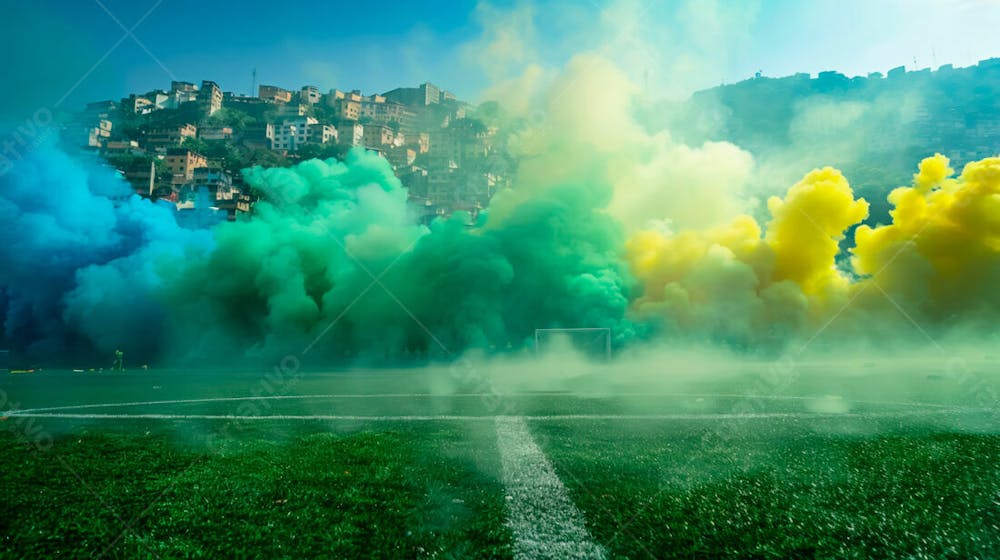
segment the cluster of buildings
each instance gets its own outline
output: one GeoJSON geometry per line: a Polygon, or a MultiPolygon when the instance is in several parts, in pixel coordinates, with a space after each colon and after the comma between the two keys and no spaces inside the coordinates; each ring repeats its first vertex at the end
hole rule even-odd
{"type": "Polygon", "coordinates": [[[172,200],[182,209],[197,204],[197,191],[208,189],[210,203],[233,219],[252,208],[253,200],[234,172],[234,162],[202,152],[252,154],[243,164],[257,163],[252,156],[266,150],[290,163],[309,155],[344,155],[350,148],[361,147],[383,155],[409,190],[412,202],[426,219],[460,210],[478,213],[495,191],[508,185],[506,158],[496,141],[497,130],[468,117],[469,105],[431,83],[399,88],[380,94],[363,95],[360,90],[323,92],[309,84],[296,91],[262,84],[254,97],[222,91],[216,82],[205,80],[200,83],[173,81],[169,90],[156,90],[115,101],[92,102],[65,131],[70,142],[99,152],[127,178],[144,197],[172,200]],[[221,145],[235,148],[237,152],[214,149],[221,145]]]}

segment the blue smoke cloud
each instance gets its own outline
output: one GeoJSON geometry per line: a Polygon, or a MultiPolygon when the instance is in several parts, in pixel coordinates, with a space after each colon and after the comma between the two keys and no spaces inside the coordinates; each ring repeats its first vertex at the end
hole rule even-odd
{"type": "Polygon", "coordinates": [[[28,358],[51,360],[69,356],[79,357],[106,354],[119,346],[140,354],[151,354],[157,346],[165,310],[154,294],[163,279],[162,273],[189,252],[209,248],[212,242],[208,231],[189,231],[178,226],[172,205],[157,205],[136,196],[130,186],[113,170],[87,157],[73,157],[62,151],[48,139],[16,161],[0,180],[0,277],[4,342],[28,358]]]}
{"type": "Polygon", "coordinates": [[[636,331],[626,315],[632,283],[620,254],[623,233],[617,223],[601,210],[610,195],[607,184],[567,185],[542,192],[498,218],[481,215],[477,225],[462,213],[423,227],[407,206],[407,194],[385,159],[364,150],[352,151],[343,162],[311,160],[291,168],[249,169],[244,172],[247,183],[267,195],[250,220],[214,224],[205,229],[186,229],[172,206],[155,204],[137,197],[126,182],[95,160],[68,155],[47,142],[18,162],[0,180],[0,218],[9,226],[0,233],[0,279],[5,342],[32,358],[50,363],[60,358],[75,363],[86,357],[107,357],[119,347],[136,360],[233,362],[255,358],[271,359],[309,347],[321,360],[417,361],[457,354],[471,348],[500,351],[531,344],[535,328],[589,326],[612,327],[622,343],[636,331]]]}

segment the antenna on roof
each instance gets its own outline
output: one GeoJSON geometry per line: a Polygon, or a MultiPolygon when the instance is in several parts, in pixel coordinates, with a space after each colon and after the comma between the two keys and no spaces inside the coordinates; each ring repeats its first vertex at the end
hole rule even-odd
{"type": "Polygon", "coordinates": [[[255,96],[258,94],[256,93],[257,69],[253,67],[252,74],[252,87],[250,92],[250,96],[255,96]]]}

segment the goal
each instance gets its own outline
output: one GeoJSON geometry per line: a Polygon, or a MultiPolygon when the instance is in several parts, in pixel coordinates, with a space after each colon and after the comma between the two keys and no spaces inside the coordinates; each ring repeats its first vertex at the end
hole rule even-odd
{"type": "Polygon", "coordinates": [[[560,348],[572,349],[589,356],[610,360],[612,351],[611,346],[611,328],[604,328],[592,327],[588,328],[543,328],[535,330],[535,353],[539,354],[549,349],[560,348]]]}

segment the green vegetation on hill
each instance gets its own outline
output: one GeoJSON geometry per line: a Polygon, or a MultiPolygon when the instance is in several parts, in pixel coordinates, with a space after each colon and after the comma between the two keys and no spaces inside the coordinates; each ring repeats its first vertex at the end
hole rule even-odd
{"type": "Polygon", "coordinates": [[[644,122],[653,130],[665,129],[684,142],[695,145],[708,141],[729,141],[752,153],[760,166],[768,169],[768,178],[778,184],[791,184],[813,167],[832,166],[842,169],[856,191],[873,203],[868,223],[887,222],[889,205],[884,198],[892,188],[908,183],[918,161],[937,152],[949,156],[958,170],[967,162],[996,155],[1000,149],[1000,59],[993,59],[969,68],[911,72],[891,71],[886,78],[879,74],[852,78],[833,72],[823,72],[816,79],[804,74],[780,78],[758,78],[697,92],[687,101],[651,103],[638,108],[644,122]]]}
{"type": "Polygon", "coordinates": [[[813,133],[844,132],[849,128],[861,131],[869,146],[879,146],[879,136],[899,141],[886,147],[890,150],[917,148],[945,150],[971,150],[986,142],[995,146],[1000,132],[991,126],[1000,121],[1000,62],[985,61],[978,66],[960,69],[946,67],[934,72],[924,71],[851,78],[832,72],[824,72],[816,79],[804,74],[781,78],[758,78],[699,92],[683,103],[668,103],[657,107],[664,110],[659,123],[679,132],[686,141],[696,143],[709,140],[729,140],[760,155],[792,146],[802,137],[803,127],[816,129],[813,133]]]}

